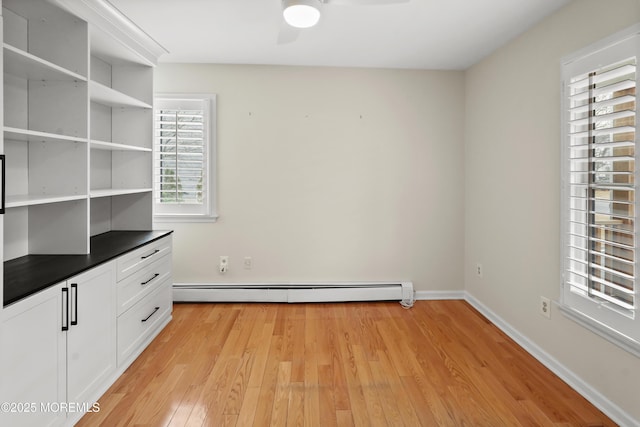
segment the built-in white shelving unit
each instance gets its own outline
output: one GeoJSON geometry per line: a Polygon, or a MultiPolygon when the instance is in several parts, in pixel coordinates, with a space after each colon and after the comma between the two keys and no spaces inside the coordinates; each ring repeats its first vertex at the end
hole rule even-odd
{"type": "Polygon", "coordinates": [[[121,151],[130,151],[147,152],[151,152],[152,148],[134,146],[132,145],[121,144],[110,142],[105,141],[91,140],[91,148],[98,150],[121,151]]]}
{"type": "Polygon", "coordinates": [[[152,105],[137,99],[99,83],[91,80],[90,85],[91,101],[111,107],[118,107],[129,108],[134,107],[151,109],[152,105]]]}
{"type": "Polygon", "coordinates": [[[96,190],[92,190],[90,194],[92,198],[96,198],[116,196],[131,194],[146,193],[152,190],[149,188],[129,188],[125,189],[114,189],[96,190]]]}
{"type": "MultiPolygon", "coordinates": [[[[4,154],[5,215],[0,217],[0,251],[5,262],[0,274],[0,295],[4,304],[0,309],[0,334],[3,377],[16,387],[0,387],[2,401],[29,402],[95,402],[171,319],[172,300],[171,251],[170,232],[152,232],[153,67],[163,49],[105,0],[2,0],[0,71],[3,75],[0,153],[4,154]],[[64,255],[91,253],[92,257],[70,257],[64,255]]],[[[53,412],[4,414],[2,425],[46,426],[72,426],[82,417],[83,411],[62,410],[53,412]]]]}
{"type": "Polygon", "coordinates": [[[45,204],[65,202],[76,200],[81,200],[86,199],[86,195],[54,195],[50,194],[45,196],[31,195],[25,195],[7,196],[6,201],[6,209],[12,208],[45,204]]]}
{"type": "Polygon", "coordinates": [[[4,228],[4,260],[31,254],[85,254],[90,252],[89,236],[115,230],[152,230],[152,212],[153,68],[163,49],[103,0],[3,0],[4,124],[3,130],[6,161],[6,212],[4,228]]]}
{"type": "Polygon", "coordinates": [[[4,259],[8,260],[29,254],[48,253],[89,253],[89,225],[87,220],[89,213],[89,137],[87,100],[88,96],[88,24],[62,9],[44,1],[3,0],[3,31],[4,93],[3,100],[4,122],[4,147],[6,158],[6,212],[4,224],[4,259]]]}
{"type": "Polygon", "coordinates": [[[38,57],[8,44],[4,43],[3,48],[3,52],[4,58],[7,64],[4,69],[5,73],[19,77],[25,77],[30,80],[77,81],[87,81],[84,76],[68,70],[53,63],[38,57]]]}
{"type": "MultiPolygon", "coordinates": [[[[152,67],[141,57],[123,57],[118,45],[109,46],[106,42],[98,43],[99,49],[91,48],[91,78],[89,84],[91,124],[90,130],[91,176],[91,234],[95,235],[116,227],[120,229],[151,229],[152,201],[152,104],[153,100],[152,67]]],[[[95,31],[91,35],[91,40],[104,40],[104,34],[95,31]]]]}
{"type": "Polygon", "coordinates": [[[80,138],[43,132],[35,131],[24,129],[13,128],[5,126],[4,129],[4,133],[5,137],[13,141],[30,142],[40,142],[44,143],[53,142],[62,142],[66,141],[71,142],[86,142],[87,138],[80,138]]]}

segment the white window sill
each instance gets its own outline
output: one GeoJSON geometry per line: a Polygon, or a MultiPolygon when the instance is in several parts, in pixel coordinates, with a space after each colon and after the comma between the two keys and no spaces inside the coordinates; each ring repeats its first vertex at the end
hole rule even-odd
{"type": "Polygon", "coordinates": [[[637,342],[626,336],[621,334],[597,321],[570,307],[562,304],[558,304],[561,311],[565,316],[603,338],[640,358],[640,343],[637,342]]]}
{"type": "Polygon", "coordinates": [[[217,222],[218,215],[205,216],[201,215],[156,215],[152,218],[154,223],[200,223],[217,222]]]}

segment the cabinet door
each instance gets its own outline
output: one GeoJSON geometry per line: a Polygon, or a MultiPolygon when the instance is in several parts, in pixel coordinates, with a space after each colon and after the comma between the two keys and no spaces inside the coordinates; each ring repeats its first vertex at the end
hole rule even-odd
{"type": "Polygon", "coordinates": [[[69,401],[83,403],[90,405],[103,393],[105,384],[109,384],[116,367],[116,305],[115,262],[110,262],[66,281],[70,294],[70,325],[67,338],[67,388],[69,401]]]}
{"type": "Polygon", "coordinates": [[[66,333],[62,331],[63,325],[67,325],[66,311],[67,307],[67,291],[61,283],[4,309],[3,337],[0,367],[3,385],[0,402],[7,402],[10,406],[0,411],[0,426],[54,426],[63,424],[66,420],[65,410],[57,410],[56,403],[67,401],[65,389],[66,381],[66,333]],[[55,404],[47,408],[46,404],[55,404]]]}

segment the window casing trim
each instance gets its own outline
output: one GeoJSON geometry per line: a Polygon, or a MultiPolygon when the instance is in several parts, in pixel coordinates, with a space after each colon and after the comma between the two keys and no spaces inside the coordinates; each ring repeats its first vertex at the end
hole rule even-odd
{"type": "MultiPolygon", "coordinates": [[[[204,93],[155,93],[154,98],[154,128],[155,126],[155,113],[158,109],[157,100],[200,100],[205,101],[205,115],[207,119],[207,128],[206,126],[207,140],[205,146],[205,153],[206,161],[204,173],[207,181],[203,213],[191,213],[187,212],[181,213],[166,213],[158,212],[157,205],[154,198],[153,222],[216,222],[218,218],[217,209],[217,198],[216,183],[217,169],[216,165],[217,159],[217,98],[216,94],[204,93]]],[[[154,152],[156,149],[156,138],[154,135],[154,152]]],[[[155,179],[155,162],[154,164],[154,181],[155,179]]]]}
{"type": "MultiPolygon", "coordinates": [[[[608,59],[602,62],[601,55],[610,56],[616,56],[620,50],[629,50],[628,44],[633,44],[633,55],[640,61],[640,23],[597,42],[566,57],[562,58],[561,65],[561,153],[561,230],[560,249],[561,283],[559,307],[563,315],[634,355],[640,358],[640,341],[628,336],[612,327],[604,323],[603,319],[615,317],[614,311],[600,304],[598,308],[602,311],[600,320],[589,315],[589,310],[581,311],[580,302],[576,304],[575,296],[568,295],[570,285],[566,282],[568,237],[569,233],[569,173],[570,165],[567,128],[569,121],[567,82],[576,72],[568,70],[573,62],[582,61],[580,68],[596,69],[609,63],[608,59]]],[[[636,258],[635,279],[634,289],[636,301],[640,298],[640,283],[639,266],[640,262],[636,258]]],[[[636,165],[640,165],[640,145],[638,141],[638,124],[636,120],[636,148],[635,153],[636,165]]],[[[636,166],[634,187],[637,195],[640,181],[640,167],[636,166]]],[[[640,307],[636,304],[633,322],[640,327],[640,307]]],[[[635,250],[638,251],[640,239],[640,226],[636,225],[635,236],[635,250]]],[[[636,72],[636,91],[639,87],[640,73],[636,72]]],[[[635,199],[636,212],[640,212],[637,208],[640,201],[635,199]]],[[[640,94],[636,93],[636,104],[640,99],[640,94]]],[[[590,302],[584,298],[584,305],[590,302]]],[[[636,110],[636,118],[640,116],[636,110]]]]}

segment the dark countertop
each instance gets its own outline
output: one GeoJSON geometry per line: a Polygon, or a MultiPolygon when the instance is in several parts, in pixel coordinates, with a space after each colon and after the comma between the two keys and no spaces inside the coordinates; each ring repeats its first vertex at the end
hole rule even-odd
{"type": "Polygon", "coordinates": [[[173,231],[155,231],[112,231],[91,237],[90,242],[91,253],[86,255],[28,255],[4,262],[4,286],[3,303],[5,307],[35,293],[40,291],[138,248],[168,235],[173,231]]]}

